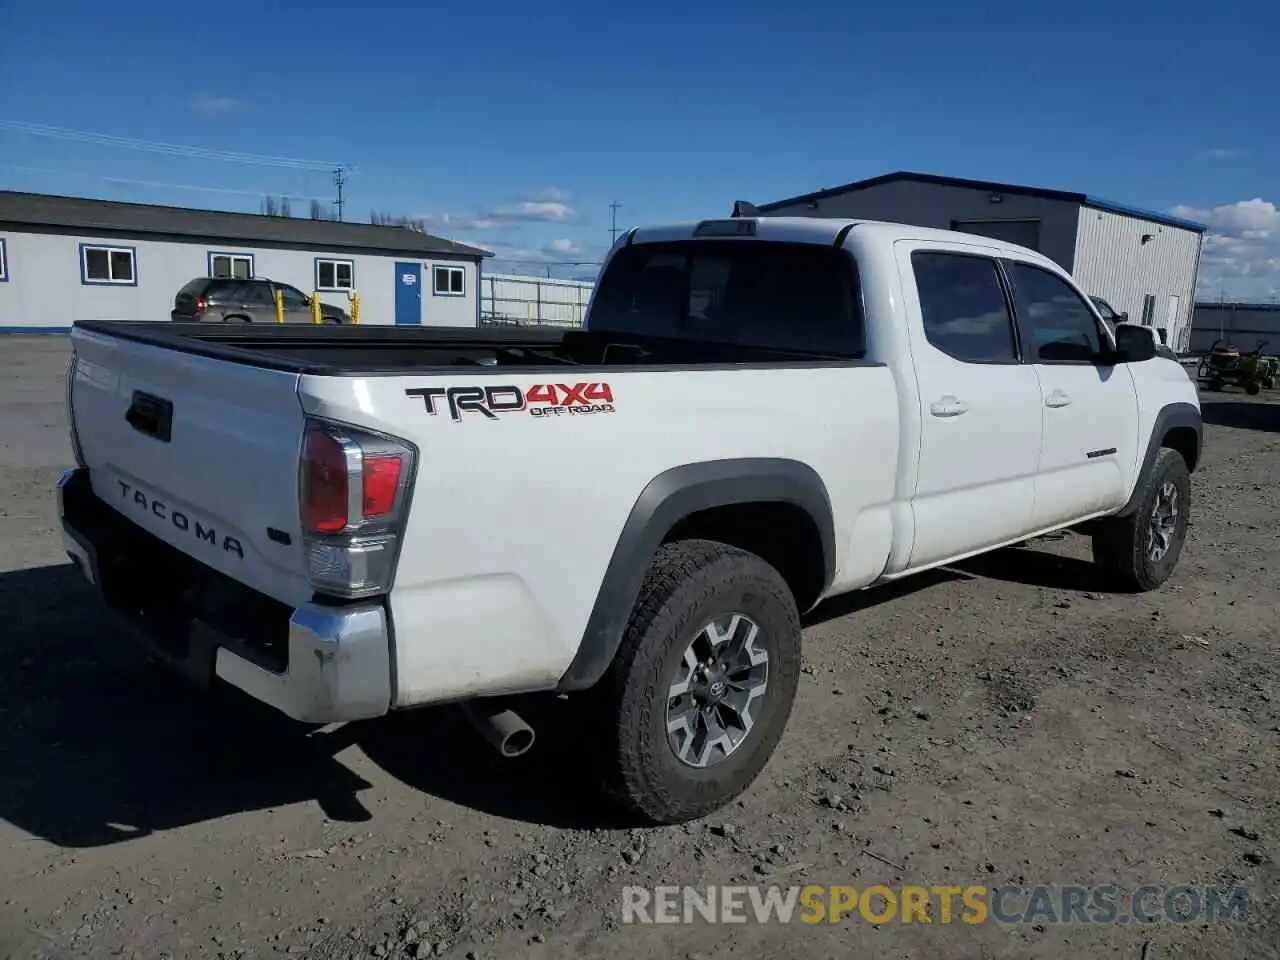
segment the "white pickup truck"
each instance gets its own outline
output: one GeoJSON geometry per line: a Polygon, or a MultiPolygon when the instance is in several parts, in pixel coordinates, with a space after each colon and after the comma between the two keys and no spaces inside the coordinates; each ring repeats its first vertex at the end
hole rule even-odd
{"type": "Polygon", "coordinates": [[[610,252],[582,330],[229,327],[166,323],[78,322],[67,394],[76,466],[58,482],[66,550],[111,606],[140,626],[152,649],[204,681],[216,676],[303,722],[353,721],[428,704],[460,702],[493,743],[511,755],[528,747],[533,733],[511,709],[511,694],[568,694],[582,701],[584,739],[610,793],[648,822],[677,822],[705,815],[746,790],[779,742],[798,689],[802,613],[824,600],[1067,527],[1091,536],[1094,558],[1121,589],[1151,590],[1171,576],[1187,532],[1190,477],[1202,455],[1197,391],[1179,366],[1157,356],[1146,331],[1112,334],[1067,274],[1036,252],[983,237],[883,223],[741,216],[627,231],[610,252]]]}

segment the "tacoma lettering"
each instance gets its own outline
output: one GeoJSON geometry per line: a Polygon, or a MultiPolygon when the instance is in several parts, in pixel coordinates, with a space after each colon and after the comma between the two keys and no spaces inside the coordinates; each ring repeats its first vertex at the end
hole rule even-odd
{"type": "Polygon", "coordinates": [[[161,520],[168,520],[176,530],[186,533],[194,532],[196,538],[215,547],[220,546],[223,552],[230,553],[243,560],[244,556],[243,546],[238,539],[225,534],[220,536],[214,527],[207,527],[198,520],[193,521],[185,514],[178,510],[172,510],[165,503],[122,481],[118,481],[122,498],[139,509],[161,520]]]}

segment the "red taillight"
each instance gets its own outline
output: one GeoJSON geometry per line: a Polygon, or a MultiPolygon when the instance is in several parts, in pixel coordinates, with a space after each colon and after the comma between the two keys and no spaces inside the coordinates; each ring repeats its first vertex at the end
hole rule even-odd
{"type": "Polygon", "coordinates": [[[348,525],[348,468],[346,451],[341,443],[322,429],[312,428],[307,432],[303,453],[301,504],[304,529],[319,533],[338,533],[348,525]]]}
{"type": "Polygon", "coordinates": [[[202,296],[195,299],[195,313],[200,314],[208,311],[208,300],[202,296]]]}
{"type": "Polygon", "coordinates": [[[404,441],[343,424],[308,419],[303,445],[300,472],[300,515],[309,581],[317,593],[346,598],[368,597],[386,593],[391,589],[411,491],[409,481],[415,474],[416,449],[404,441]]]}
{"type": "Polygon", "coordinates": [[[394,511],[402,468],[402,459],[398,456],[365,457],[363,464],[363,515],[366,520],[388,516],[394,511]]]}

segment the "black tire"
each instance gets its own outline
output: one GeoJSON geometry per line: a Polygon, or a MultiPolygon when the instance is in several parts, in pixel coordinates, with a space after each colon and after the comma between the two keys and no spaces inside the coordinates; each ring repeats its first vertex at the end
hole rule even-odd
{"type": "Polygon", "coordinates": [[[632,816],[654,824],[687,822],[713,812],[742,794],[759,774],[781,738],[795,700],[801,662],[801,626],[794,596],[776,569],[754,554],[715,541],[688,540],[661,546],[651,562],[618,651],[609,669],[592,691],[591,721],[599,739],[606,792],[632,816]],[[767,680],[749,730],[726,756],[701,768],[682,762],[667,739],[668,694],[679,674],[686,650],[707,625],[740,613],[756,624],[768,655],[767,680]]]}
{"type": "Polygon", "coordinates": [[[332,316],[327,316],[323,318],[322,323],[328,325],[342,325],[343,321],[340,317],[332,316]]]}
{"type": "Polygon", "coordinates": [[[247,324],[252,322],[250,317],[242,315],[230,315],[223,318],[225,323],[243,323],[247,324]]]}
{"type": "Polygon", "coordinates": [[[1207,386],[1208,391],[1217,392],[1222,391],[1225,385],[1225,381],[1220,377],[1214,376],[1209,379],[1207,386]]]}
{"type": "Polygon", "coordinates": [[[1261,388],[1259,383],[1255,381],[1250,381],[1245,384],[1245,390],[1247,394],[1252,396],[1259,394],[1261,388]]]}
{"type": "Polygon", "coordinates": [[[1178,451],[1162,447],[1150,468],[1139,478],[1136,509],[1128,516],[1107,518],[1098,522],[1092,537],[1092,552],[1094,561],[1116,587],[1137,592],[1151,591],[1159,587],[1173,574],[1185,542],[1190,512],[1190,475],[1186,462],[1178,451]],[[1153,558],[1149,537],[1157,502],[1166,484],[1172,484],[1177,496],[1177,506],[1167,551],[1153,558]]]}

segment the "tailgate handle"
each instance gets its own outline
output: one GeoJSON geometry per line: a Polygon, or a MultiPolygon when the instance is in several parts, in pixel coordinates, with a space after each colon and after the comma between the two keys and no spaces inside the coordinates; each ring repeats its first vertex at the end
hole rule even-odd
{"type": "Polygon", "coordinates": [[[135,430],[166,443],[170,442],[173,406],[171,401],[139,391],[135,391],[125,419],[135,430]]]}

